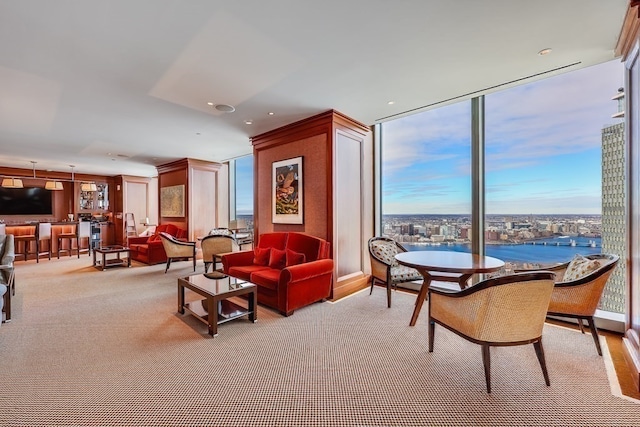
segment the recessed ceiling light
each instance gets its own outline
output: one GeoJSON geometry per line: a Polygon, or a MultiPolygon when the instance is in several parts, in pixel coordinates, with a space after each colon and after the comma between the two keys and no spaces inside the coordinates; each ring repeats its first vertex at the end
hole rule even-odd
{"type": "Polygon", "coordinates": [[[227,104],[216,104],[214,107],[216,110],[222,112],[227,113],[231,113],[235,111],[235,107],[232,106],[227,104]]]}
{"type": "Polygon", "coordinates": [[[250,125],[254,122],[251,120],[245,120],[244,123],[248,125],[250,125]]]}
{"type": "Polygon", "coordinates": [[[540,50],[538,53],[539,56],[543,56],[548,54],[551,53],[552,49],[550,48],[547,48],[540,50]]]}
{"type": "Polygon", "coordinates": [[[212,102],[207,102],[207,105],[212,106],[215,104],[212,102]]]}
{"type": "Polygon", "coordinates": [[[394,105],[395,103],[395,101],[388,101],[388,105],[394,105]]]}
{"type": "Polygon", "coordinates": [[[276,114],[273,112],[268,112],[268,115],[272,116],[276,114]]]}

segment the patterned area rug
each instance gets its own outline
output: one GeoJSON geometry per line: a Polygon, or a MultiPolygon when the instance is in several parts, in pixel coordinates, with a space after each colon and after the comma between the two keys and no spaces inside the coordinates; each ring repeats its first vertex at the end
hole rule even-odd
{"type": "Polygon", "coordinates": [[[415,327],[408,326],[416,296],[394,291],[391,309],[387,308],[385,290],[364,291],[334,303],[320,303],[301,309],[287,318],[260,306],[257,324],[243,319],[220,325],[218,338],[209,338],[205,325],[190,316],[177,314],[177,277],[192,274],[190,262],[175,262],[165,276],[164,265],[112,269],[102,272],[91,267],[89,256],[50,261],[17,263],[17,294],[14,298],[13,321],[0,327],[0,381],[0,426],[500,426],[626,426],[639,424],[640,407],[635,401],[613,395],[607,374],[606,359],[597,355],[590,335],[547,324],[543,339],[552,386],[546,386],[532,346],[492,348],[492,394],[486,394],[480,348],[437,326],[434,353],[428,353],[426,309],[415,327]]]}

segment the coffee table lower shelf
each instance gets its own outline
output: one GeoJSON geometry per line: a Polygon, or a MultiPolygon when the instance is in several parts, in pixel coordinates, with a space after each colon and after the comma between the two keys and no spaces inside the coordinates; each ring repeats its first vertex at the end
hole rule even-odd
{"type": "MultiPolygon", "coordinates": [[[[218,302],[217,324],[221,324],[251,314],[249,310],[229,300],[222,300],[218,302]]],[[[184,304],[184,309],[190,313],[199,320],[208,325],[209,323],[209,314],[203,305],[207,304],[207,299],[204,299],[184,304]]]]}
{"type": "Polygon", "coordinates": [[[219,278],[208,278],[204,275],[200,274],[178,279],[178,312],[182,314],[189,313],[208,326],[208,334],[214,337],[218,335],[218,325],[246,316],[253,323],[257,322],[257,285],[222,274],[219,278]],[[185,288],[205,298],[187,302],[185,299],[185,288]],[[227,298],[244,296],[246,300],[246,306],[242,306],[227,298]]]}

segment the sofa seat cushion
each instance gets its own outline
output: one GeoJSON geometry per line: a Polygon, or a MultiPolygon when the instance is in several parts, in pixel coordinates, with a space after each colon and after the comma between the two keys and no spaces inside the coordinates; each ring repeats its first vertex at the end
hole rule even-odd
{"type": "Polygon", "coordinates": [[[274,290],[277,290],[278,284],[279,279],[281,271],[276,269],[269,268],[267,269],[259,270],[252,273],[250,279],[251,282],[259,286],[274,290]]]}
{"type": "Polygon", "coordinates": [[[247,265],[245,266],[234,266],[230,267],[227,273],[231,276],[239,278],[244,280],[251,281],[251,277],[252,273],[263,270],[270,269],[266,266],[252,265],[247,265]]]}

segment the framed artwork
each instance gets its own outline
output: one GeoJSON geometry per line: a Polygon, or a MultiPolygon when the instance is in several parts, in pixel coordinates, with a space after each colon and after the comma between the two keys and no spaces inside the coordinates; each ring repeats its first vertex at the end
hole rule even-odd
{"type": "Polygon", "coordinates": [[[302,157],[288,159],[272,163],[272,186],[273,190],[272,201],[272,222],[282,224],[303,224],[303,170],[302,157]]]}
{"type": "Polygon", "coordinates": [[[161,206],[160,207],[160,217],[185,217],[185,185],[176,185],[161,188],[160,199],[161,206]]]}

